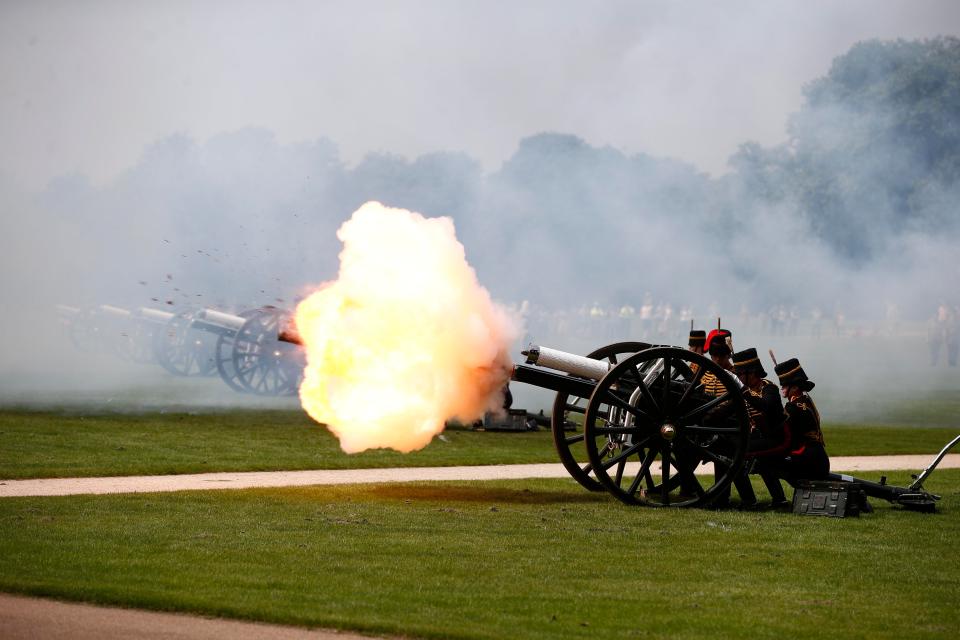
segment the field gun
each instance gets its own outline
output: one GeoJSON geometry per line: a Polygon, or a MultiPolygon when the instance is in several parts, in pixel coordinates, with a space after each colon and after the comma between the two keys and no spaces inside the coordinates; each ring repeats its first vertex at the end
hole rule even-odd
{"type": "Polygon", "coordinates": [[[288,341],[281,341],[278,337],[281,328],[289,324],[290,312],[271,306],[243,311],[236,315],[205,308],[192,316],[191,329],[215,336],[215,343],[213,347],[213,362],[216,370],[225,383],[236,391],[273,396],[296,394],[302,375],[304,361],[302,350],[288,341]]]}
{"type": "Polygon", "coordinates": [[[680,347],[656,346],[640,342],[622,342],[605,346],[583,356],[535,345],[523,352],[527,363],[515,365],[511,379],[557,392],[550,425],[557,453],[569,474],[588,490],[606,490],[625,503],[652,506],[690,507],[707,505],[727,488],[743,467],[751,427],[738,381],[709,359],[680,347]],[[719,396],[706,395],[700,382],[708,372],[717,378],[721,389],[719,396]],[[708,463],[717,465],[718,473],[708,476],[696,473],[698,466],[708,463]]]}
{"type": "MultiPolygon", "coordinates": [[[[527,362],[513,366],[512,380],[556,391],[551,420],[552,437],[561,462],[573,478],[590,491],[607,490],[626,504],[659,507],[708,507],[752,461],[746,454],[751,428],[739,380],[704,356],[680,347],[656,346],[640,342],[620,342],[603,347],[583,356],[535,345],[522,352],[527,362]],[[715,377],[720,387],[717,395],[706,394],[702,380],[707,373],[715,377]],[[712,463],[715,469],[707,473],[697,472],[700,466],[712,463]]],[[[950,449],[960,441],[960,435],[940,451],[934,461],[907,488],[888,485],[883,477],[878,484],[843,474],[830,474],[830,480],[857,487],[868,496],[884,499],[910,510],[933,511],[939,497],[926,491],[922,484],[950,449]]]]}
{"type": "Polygon", "coordinates": [[[140,307],[129,313],[127,327],[122,333],[119,348],[121,357],[139,363],[153,363],[159,361],[157,345],[163,331],[175,317],[174,313],[146,307],[140,307]]]}
{"type": "Polygon", "coordinates": [[[142,307],[133,311],[111,305],[101,305],[83,308],[57,304],[56,311],[71,341],[79,350],[87,352],[107,352],[126,360],[141,363],[149,363],[157,361],[154,340],[160,328],[172,318],[175,314],[142,307]]]}
{"type": "Polygon", "coordinates": [[[58,305],[57,314],[75,346],[84,351],[108,352],[127,360],[142,363],[157,363],[170,373],[183,377],[219,375],[229,387],[237,391],[262,395],[291,395],[296,393],[302,375],[303,357],[299,348],[277,340],[278,327],[289,325],[290,312],[269,306],[233,314],[213,309],[186,310],[176,313],[143,307],[131,310],[109,305],[86,308],[58,305]]]}
{"type": "Polygon", "coordinates": [[[194,323],[198,310],[185,310],[168,317],[162,329],[155,337],[154,347],[158,363],[165,369],[176,376],[187,377],[203,377],[215,375],[217,371],[215,357],[217,336],[201,327],[195,327],[194,323]]]}

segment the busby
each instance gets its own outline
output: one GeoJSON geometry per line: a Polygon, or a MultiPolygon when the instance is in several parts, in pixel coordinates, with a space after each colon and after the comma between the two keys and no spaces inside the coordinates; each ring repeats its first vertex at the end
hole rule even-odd
{"type": "Polygon", "coordinates": [[[749,348],[733,354],[732,359],[734,370],[736,374],[755,372],[762,377],[767,375],[765,371],[755,348],[749,348]]]}
{"type": "Polygon", "coordinates": [[[706,341],[706,332],[703,330],[691,330],[689,334],[689,338],[688,347],[699,347],[704,348],[706,341]]]}
{"type": "Polygon", "coordinates": [[[721,356],[730,355],[732,352],[732,336],[731,332],[725,329],[716,329],[710,331],[706,338],[706,349],[710,355],[721,356]]]}
{"type": "Polygon", "coordinates": [[[798,386],[804,391],[809,391],[814,388],[815,383],[809,380],[799,362],[795,357],[779,363],[775,367],[775,372],[777,373],[781,387],[792,386],[798,386]]]}

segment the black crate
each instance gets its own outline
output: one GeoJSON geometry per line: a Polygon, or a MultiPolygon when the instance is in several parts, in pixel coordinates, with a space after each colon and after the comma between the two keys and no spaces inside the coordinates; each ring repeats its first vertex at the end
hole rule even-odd
{"type": "MultiPolygon", "coordinates": [[[[526,411],[522,409],[517,410],[509,409],[506,414],[498,416],[491,413],[485,414],[483,422],[483,429],[490,431],[527,431],[532,429],[526,411]]],[[[532,428],[536,428],[535,421],[532,428]]]]}
{"type": "Polygon", "coordinates": [[[858,517],[860,513],[860,508],[866,498],[862,488],[855,483],[849,482],[827,481],[801,481],[796,488],[793,497],[793,512],[800,515],[811,515],[833,517],[858,517]]]}

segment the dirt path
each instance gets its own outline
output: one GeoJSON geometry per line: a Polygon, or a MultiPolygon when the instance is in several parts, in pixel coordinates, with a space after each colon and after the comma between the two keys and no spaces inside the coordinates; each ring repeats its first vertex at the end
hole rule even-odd
{"type": "Polygon", "coordinates": [[[0,594],[0,637],[4,640],[272,640],[370,640],[370,637],[333,630],[312,630],[286,626],[247,622],[183,614],[165,613],[63,602],[59,601],[0,594]]]}
{"type": "MultiPolygon", "coordinates": [[[[528,479],[533,478],[563,478],[569,475],[560,463],[542,464],[400,468],[346,470],[322,470],[279,472],[250,472],[92,478],[68,478],[0,481],[0,498],[6,497],[161,492],[189,490],[232,489],[293,486],[424,481],[528,479]]],[[[831,457],[831,467],[834,472],[913,470],[922,471],[933,459],[933,455],[899,455],[901,456],[831,457]]],[[[938,469],[960,468],[960,454],[949,454],[938,464],[938,469]]],[[[713,474],[712,464],[698,468],[697,473],[713,474]]],[[[652,468],[654,475],[660,472],[657,468],[652,468]]]]}

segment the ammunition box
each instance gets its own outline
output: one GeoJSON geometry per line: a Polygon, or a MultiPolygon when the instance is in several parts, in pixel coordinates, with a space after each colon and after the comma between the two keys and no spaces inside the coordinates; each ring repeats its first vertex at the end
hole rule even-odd
{"type": "MultiPolygon", "coordinates": [[[[518,410],[510,409],[505,416],[498,417],[490,413],[485,414],[483,422],[483,429],[489,431],[527,431],[531,430],[526,411],[521,409],[518,410]]],[[[536,430],[536,423],[534,422],[532,428],[536,430]]]]}
{"type": "Polygon", "coordinates": [[[859,517],[860,509],[865,499],[865,494],[863,490],[857,483],[832,481],[801,481],[795,489],[793,499],[793,513],[801,515],[809,515],[833,517],[859,517]]]}

